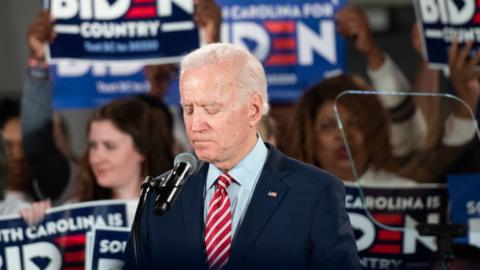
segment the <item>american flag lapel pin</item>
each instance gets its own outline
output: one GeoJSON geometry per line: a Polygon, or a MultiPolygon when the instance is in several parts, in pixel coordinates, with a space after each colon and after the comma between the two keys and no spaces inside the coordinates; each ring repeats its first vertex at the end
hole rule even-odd
{"type": "Polygon", "coordinates": [[[270,197],[275,198],[278,196],[278,193],[273,191],[270,191],[266,194],[270,197]]]}

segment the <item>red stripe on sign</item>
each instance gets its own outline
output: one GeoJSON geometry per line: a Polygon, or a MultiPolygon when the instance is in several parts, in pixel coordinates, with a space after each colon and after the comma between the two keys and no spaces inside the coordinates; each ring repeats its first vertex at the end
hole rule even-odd
{"type": "Polygon", "coordinates": [[[394,231],[380,230],[378,233],[378,239],[383,240],[388,240],[397,241],[401,240],[402,236],[402,233],[398,231],[394,231]]]}
{"type": "Polygon", "coordinates": [[[475,14],[475,15],[472,21],[474,22],[472,23],[479,24],[480,24],[480,14],[476,13],[478,14],[475,14]]]}
{"type": "Polygon", "coordinates": [[[402,225],[403,223],[403,216],[400,214],[374,214],[373,217],[379,222],[383,224],[392,225],[402,225]]]}
{"type": "Polygon", "coordinates": [[[133,7],[129,10],[125,16],[126,18],[130,19],[147,18],[151,18],[156,16],[156,7],[154,6],[145,6],[143,7],[133,7]]]}
{"type": "Polygon", "coordinates": [[[295,25],[293,21],[266,21],[264,24],[268,32],[276,34],[285,33],[293,33],[295,30],[295,25]]]}
{"type": "Polygon", "coordinates": [[[85,260],[85,251],[83,250],[81,251],[77,251],[65,252],[64,255],[65,262],[69,263],[76,262],[81,262],[85,260]]]}
{"type": "Polygon", "coordinates": [[[80,235],[64,236],[56,238],[55,240],[55,243],[60,246],[65,247],[81,245],[85,245],[86,238],[84,234],[80,235]]]}
{"type": "Polygon", "coordinates": [[[82,267],[64,267],[63,270],[83,270],[86,268],[82,267]]]}
{"type": "Polygon", "coordinates": [[[296,40],[293,38],[275,38],[277,39],[273,39],[273,49],[295,49],[296,47],[296,40]]]}
{"type": "Polygon", "coordinates": [[[281,54],[283,55],[277,54],[273,54],[267,59],[266,64],[269,65],[293,65],[297,63],[297,56],[294,54],[281,54]]]}
{"type": "MultiPolygon", "coordinates": [[[[480,24],[480,14],[478,11],[473,18],[472,21],[472,22],[476,24],[480,24]]],[[[480,8],[480,0],[476,0],[476,3],[477,9],[480,8]]]]}
{"type": "Polygon", "coordinates": [[[400,245],[388,244],[375,244],[370,250],[370,252],[380,254],[400,254],[401,252],[401,247],[400,245]]]}

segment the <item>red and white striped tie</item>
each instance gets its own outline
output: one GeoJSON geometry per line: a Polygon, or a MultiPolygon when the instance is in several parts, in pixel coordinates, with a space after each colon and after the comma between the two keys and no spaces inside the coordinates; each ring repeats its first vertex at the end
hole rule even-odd
{"type": "Polygon", "coordinates": [[[229,258],[232,239],[232,216],[230,206],[230,200],[228,196],[227,189],[234,179],[226,173],[218,177],[215,186],[215,191],[209,205],[207,216],[207,220],[205,228],[205,239],[207,262],[210,269],[220,269],[225,266],[229,258]]]}

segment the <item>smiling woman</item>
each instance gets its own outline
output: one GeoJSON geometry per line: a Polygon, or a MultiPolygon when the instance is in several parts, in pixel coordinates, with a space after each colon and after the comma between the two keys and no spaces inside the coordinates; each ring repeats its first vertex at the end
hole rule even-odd
{"type": "Polygon", "coordinates": [[[291,125],[287,153],[296,158],[324,169],[346,181],[362,181],[362,183],[373,183],[382,182],[382,184],[395,183],[412,184],[413,182],[394,173],[397,165],[392,153],[392,147],[390,143],[390,122],[387,112],[383,107],[379,99],[375,96],[371,97],[364,95],[347,95],[337,100],[337,107],[351,154],[351,160],[338,125],[333,106],[338,96],[344,91],[353,89],[365,90],[369,87],[360,77],[352,75],[340,75],[322,81],[306,91],[297,105],[291,125]],[[357,179],[352,167],[352,160],[357,174],[357,179]],[[371,116],[373,111],[375,117],[371,116]]]}
{"type": "Polygon", "coordinates": [[[137,98],[129,98],[114,101],[100,108],[93,116],[88,125],[88,135],[89,145],[81,162],[81,171],[78,192],[76,198],[80,201],[103,199],[131,199],[139,197],[140,183],[143,178],[148,175],[154,176],[166,171],[172,167],[173,153],[172,147],[173,140],[166,116],[160,110],[152,108],[143,101],[137,98]]]}

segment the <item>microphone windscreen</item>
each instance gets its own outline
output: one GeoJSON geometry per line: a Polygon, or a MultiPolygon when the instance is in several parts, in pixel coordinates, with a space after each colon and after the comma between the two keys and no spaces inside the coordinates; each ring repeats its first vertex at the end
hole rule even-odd
{"type": "Polygon", "coordinates": [[[174,160],[174,165],[176,165],[179,163],[183,162],[188,164],[190,168],[188,174],[189,175],[193,174],[197,169],[198,165],[198,161],[197,160],[191,153],[185,152],[177,155],[174,160]]]}

